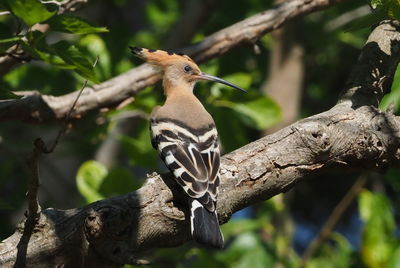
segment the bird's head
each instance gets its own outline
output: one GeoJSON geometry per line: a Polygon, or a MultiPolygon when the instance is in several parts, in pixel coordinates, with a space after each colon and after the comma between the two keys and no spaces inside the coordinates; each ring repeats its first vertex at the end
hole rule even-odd
{"type": "Polygon", "coordinates": [[[207,80],[221,83],[242,91],[246,92],[245,90],[225,80],[202,72],[195,62],[187,55],[174,53],[161,50],[154,50],[137,47],[130,47],[132,53],[136,56],[146,61],[151,64],[161,68],[164,74],[164,83],[173,86],[183,86],[192,89],[195,83],[199,80],[207,80]]]}

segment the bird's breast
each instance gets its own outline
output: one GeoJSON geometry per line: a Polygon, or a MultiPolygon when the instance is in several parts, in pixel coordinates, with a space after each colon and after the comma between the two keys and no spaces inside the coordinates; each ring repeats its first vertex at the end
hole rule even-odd
{"type": "Polygon", "coordinates": [[[164,105],[155,109],[152,114],[152,119],[156,120],[161,119],[169,119],[176,122],[179,122],[184,125],[191,129],[202,129],[207,128],[211,125],[215,125],[214,121],[210,114],[206,110],[197,98],[186,98],[182,97],[170,100],[172,99],[167,99],[164,105]]]}

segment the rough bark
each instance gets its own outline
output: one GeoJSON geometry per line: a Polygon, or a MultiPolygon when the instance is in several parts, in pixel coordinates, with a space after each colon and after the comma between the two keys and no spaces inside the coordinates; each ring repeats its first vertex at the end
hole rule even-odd
{"type": "MultiPolygon", "coordinates": [[[[371,34],[337,104],[332,109],[299,121],[273,134],[251,143],[222,157],[222,180],[218,202],[218,213],[221,224],[228,221],[233,212],[259,201],[288,190],[307,176],[330,168],[341,167],[382,170],[390,166],[400,166],[400,146],[399,119],[390,110],[383,112],[376,108],[383,95],[389,91],[394,74],[400,58],[400,23],[386,21],[378,26],[371,34]]],[[[190,240],[188,216],[184,198],[168,174],[154,174],[150,174],[144,186],[138,190],[129,194],[96,202],[81,208],[66,210],[46,209],[41,212],[38,223],[34,225],[26,221],[21,223],[14,234],[0,244],[0,263],[2,267],[11,267],[15,263],[26,264],[30,267],[53,267],[62,264],[66,267],[114,267],[127,263],[136,263],[143,253],[153,248],[176,246],[190,240]]]]}
{"type": "MultiPolygon", "coordinates": [[[[196,62],[203,62],[226,53],[230,50],[241,45],[251,45],[257,42],[262,35],[281,26],[286,21],[333,5],[346,0],[290,0],[278,5],[273,8],[255,15],[219,31],[207,37],[201,42],[185,48],[181,51],[193,57],[196,62]]],[[[111,108],[116,106],[135,95],[138,91],[156,82],[160,79],[160,75],[157,71],[145,63],[137,68],[131,70],[91,88],[86,89],[76,106],[74,113],[77,117],[87,112],[92,110],[106,107],[111,108]]],[[[11,120],[18,120],[36,123],[41,123],[64,118],[76,97],[77,92],[61,96],[56,96],[42,95],[38,92],[23,92],[24,97],[17,100],[6,100],[0,101],[0,121],[11,120]]]]}

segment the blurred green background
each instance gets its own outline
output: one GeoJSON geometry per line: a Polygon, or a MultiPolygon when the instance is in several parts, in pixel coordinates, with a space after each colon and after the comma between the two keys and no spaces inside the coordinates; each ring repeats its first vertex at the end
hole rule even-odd
{"type": "MultiPolygon", "coordinates": [[[[148,256],[152,267],[297,267],[303,264],[307,267],[400,267],[399,211],[400,181],[400,170],[390,169],[384,174],[339,170],[318,175],[303,182],[290,191],[236,213],[232,219],[222,227],[226,242],[226,249],[218,251],[195,247],[191,242],[177,248],[156,250],[148,256]],[[334,229],[312,249],[312,241],[329,218],[338,221],[334,229]],[[347,205],[340,202],[349,191],[353,196],[347,205]],[[345,211],[338,216],[332,216],[335,207],[345,211]],[[359,187],[351,188],[356,181],[359,187]]],[[[76,12],[65,15],[55,15],[55,4],[32,4],[29,17],[19,0],[10,0],[0,4],[1,10],[12,10],[15,15],[0,15],[0,53],[4,54],[11,45],[18,44],[36,60],[15,66],[0,78],[0,99],[14,97],[11,91],[37,90],[43,94],[62,95],[80,89],[84,80],[89,78],[89,84],[105,81],[141,64],[140,60],[133,58],[128,49],[128,45],[174,50],[199,41],[210,34],[273,6],[273,1],[252,0],[248,1],[208,0],[171,1],[167,0],[112,0],[106,1],[92,0],[76,12]],[[50,24],[50,30],[44,33],[36,31],[29,27],[40,20],[50,24]],[[98,55],[99,61],[94,69],[92,65],[98,55]]],[[[224,78],[248,90],[248,94],[242,94],[219,84],[199,83],[196,87],[196,94],[214,117],[218,128],[223,152],[229,152],[297,120],[331,108],[335,103],[374,23],[386,15],[397,16],[396,2],[371,15],[369,3],[375,8],[388,0],[368,2],[356,0],[343,3],[285,24],[283,28],[260,38],[255,49],[249,46],[237,48],[200,66],[203,71],[224,78]]],[[[139,189],[147,172],[166,170],[149,142],[148,119],[152,107],[163,102],[161,84],[141,90],[133,102],[118,110],[94,111],[73,122],[73,126],[63,138],[53,154],[42,156],[40,163],[41,186],[39,198],[42,206],[64,209],[80,206],[101,199],[139,189]]],[[[50,143],[55,137],[62,122],[33,124],[15,121],[0,123],[0,239],[8,238],[21,218],[26,207],[25,196],[29,175],[26,164],[34,138],[39,137],[50,143]]],[[[392,90],[380,105],[383,110],[393,102],[397,113],[400,103],[400,75],[397,71],[392,90]]]]}

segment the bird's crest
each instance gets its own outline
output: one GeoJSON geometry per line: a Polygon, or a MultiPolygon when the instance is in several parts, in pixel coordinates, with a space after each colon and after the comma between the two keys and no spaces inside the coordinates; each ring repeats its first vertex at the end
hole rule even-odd
{"type": "MultiPolygon", "coordinates": [[[[165,70],[172,66],[185,66],[178,70],[176,67],[168,76],[165,80],[176,79],[180,77],[186,77],[186,86],[192,90],[194,83],[198,80],[207,80],[216,82],[224,84],[242,91],[246,92],[245,90],[229,82],[215,76],[209,75],[202,72],[194,61],[187,55],[160,50],[155,50],[138,47],[130,47],[132,53],[139,58],[143,59],[149,63],[160,67],[165,70]]],[[[168,88],[174,88],[170,83],[166,82],[163,86],[166,93],[168,88]]]]}
{"type": "Polygon", "coordinates": [[[152,64],[164,67],[175,64],[175,63],[184,61],[188,61],[195,64],[193,60],[188,56],[184,54],[180,53],[176,53],[168,51],[160,50],[149,49],[138,47],[130,47],[132,53],[136,56],[152,64]]]}

